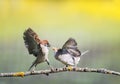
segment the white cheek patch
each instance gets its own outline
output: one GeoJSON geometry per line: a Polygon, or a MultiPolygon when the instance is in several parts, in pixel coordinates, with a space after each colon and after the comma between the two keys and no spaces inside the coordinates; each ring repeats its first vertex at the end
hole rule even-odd
{"type": "Polygon", "coordinates": [[[40,45],[41,47],[43,52],[46,53],[50,52],[49,51],[47,47],[41,44],[40,45]]]}

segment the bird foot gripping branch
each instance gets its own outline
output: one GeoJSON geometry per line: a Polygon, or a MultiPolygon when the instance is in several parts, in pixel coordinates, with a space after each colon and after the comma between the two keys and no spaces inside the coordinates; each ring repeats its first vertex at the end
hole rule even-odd
{"type": "Polygon", "coordinates": [[[25,73],[23,72],[17,72],[13,74],[13,76],[18,77],[24,77],[25,75],[25,73]]]}

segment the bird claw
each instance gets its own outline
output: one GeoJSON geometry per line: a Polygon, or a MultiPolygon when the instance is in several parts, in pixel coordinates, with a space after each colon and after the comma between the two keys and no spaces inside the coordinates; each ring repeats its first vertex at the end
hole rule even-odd
{"type": "Polygon", "coordinates": [[[55,68],[51,67],[51,72],[54,72],[54,69],[55,68]]]}
{"type": "Polygon", "coordinates": [[[34,70],[29,71],[32,73],[33,73],[36,71],[34,70]]]}
{"type": "MultiPolygon", "coordinates": [[[[54,68],[52,67],[50,67],[51,72],[54,72],[54,68]]],[[[45,73],[46,76],[49,76],[49,73],[45,73]]]]}

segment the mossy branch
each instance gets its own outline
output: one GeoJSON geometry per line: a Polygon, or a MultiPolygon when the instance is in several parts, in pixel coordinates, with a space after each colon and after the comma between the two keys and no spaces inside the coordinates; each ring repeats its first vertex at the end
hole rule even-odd
{"type": "Polygon", "coordinates": [[[98,69],[92,68],[82,68],[76,67],[78,68],[58,68],[50,70],[46,70],[32,71],[22,72],[18,72],[4,73],[0,73],[0,77],[23,77],[27,76],[36,75],[46,74],[47,75],[55,73],[64,72],[68,71],[71,72],[92,72],[105,74],[109,74],[113,75],[120,76],[120,72],[116,72],[116,71],[109,70],[102,68],[98,69]]]}

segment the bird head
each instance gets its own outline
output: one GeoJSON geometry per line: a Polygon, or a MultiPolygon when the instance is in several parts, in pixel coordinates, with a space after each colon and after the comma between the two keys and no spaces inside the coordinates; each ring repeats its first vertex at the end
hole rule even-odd
{"type": "Polygon", "coordinates": [[[41,41],[41,44],[45,46],[50,47],[50,42],[49,44],[48,40],[45,40],[41,41]]]}
{"type": "Polygon", "coordinates": [[[57,52],[59,49],[55,47],[54,47],[51,49],[55,52],[57,52]]]}

